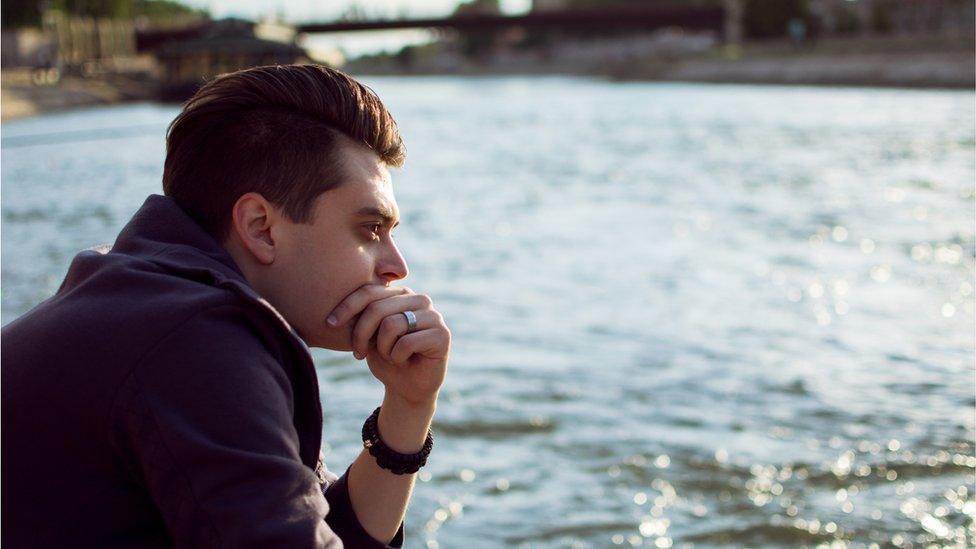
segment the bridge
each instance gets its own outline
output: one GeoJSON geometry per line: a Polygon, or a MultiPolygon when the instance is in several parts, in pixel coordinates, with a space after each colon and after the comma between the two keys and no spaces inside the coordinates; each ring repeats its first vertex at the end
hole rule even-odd
{"type": "MultiPolygon", "coordinates": [[[[668,27],[676,27],[689,30],[716,31],[723,39],[729,39],[727,18],[735,19],[735,14],[717,6],[649,6],[634,8],[563,10],[535,12],[513,16],[485,14],[467,14],[438,18],[345,21],[300,23],[292,26],[297,33],[312,34],[409,29],[500,30],[511,28],[588,31],[625,30],[645,32],[668,27]]],[[[213,23],[201,22],[184,28],[153,30],[136,30],[137,51],[151,51],[168,42],[199,38],[213,23]]]]}
{"type": "Polygon", "coordinates": [[[307,23],[294,25],[297,32],[311,34],[406,29],[490,30],[517,27],[535,29],[614,30],[618,29],[641,30],[651,30],[668,27],[677,27],[693,30],[712,30],[723,33],[726,13],[722,7],[708,6],[670,7],[658,6],[623,9],[592,9],[545,11],[513,16],[485,14],[467,14],[443,18],[354,21],[341,21],[322,23],[307,23]]]}

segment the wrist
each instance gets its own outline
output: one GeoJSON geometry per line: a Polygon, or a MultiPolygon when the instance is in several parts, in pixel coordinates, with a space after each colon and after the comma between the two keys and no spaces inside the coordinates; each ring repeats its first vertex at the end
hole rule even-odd
{"type": "Polygon", "coordinates": [[[396,411],[398,415],[404,414],[413,417],[433,416],[436,409],[438,394],[434,394],[421,399],[408,399],[386,390],[382,403],[383,409],[387,410],[396,411]]]}
{"type": "Polygon", "coordinates": [[[436,409],[436,399],[429,402],[421,403],[407,402],[387,394],[383,401],[377,423],[380,437],[384,443],[393,450],[399,453],[409,454],[418,452],[423,446],[436,409]]]}

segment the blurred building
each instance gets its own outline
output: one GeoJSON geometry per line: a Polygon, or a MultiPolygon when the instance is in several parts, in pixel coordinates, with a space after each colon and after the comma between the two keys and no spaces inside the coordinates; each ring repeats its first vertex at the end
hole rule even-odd
{"type": "Polygon", "coordinates": [[[135,28],[130,19],[102,17],[98,18],[75,16],[59,11],[49,10],[44,13],[42,26],[36,27],[27,27],[3,30],[2,66],[6,68],[21,67],[66,69],[70,71],[84,69],[90,72],[94,66],[110,66],[119,59],[135,56],[135,28]]]}
{"type": "MultiPolygon", "coordinates": [[[[528,34],[531,46],[543,50],[546,63],[584,71],[594,70],[598,67],[612,65],[622,66],[648,59],[670,60],[700,54],[712,48],[724,38],[738,40],[741,35],[741,18],[728,18],[722,29],[706,30],[694,30],[680,26],[657,28],[652,25],[603,25],[597,24],[574,28],[537,30],[528,34]]],[[[665,12],[679,12],[701,8],[722,6],[726,13],[740,14],[741,10],[730,10],[725,4],[738,4],[740,0],[532,0],[532,12],[541,14],[561,12],[609,13],[614,12],[646,17],[649,8],[660,8],[665,12]]],[[[518,52],[506,52],[512,63],[518,58],[518,52]]]]}
{"type": "Polygon", "coordinates": [[[829,34],[907,34],[918,33],[941,34],[972,34],[976,28],[976,3],[970,0],[808,0],[808,8],[811,15],[817,17],[822,25],[823,31],[829,34]]]}
{"type": "Polygon", "coordinates": [[[308,62],[310,58],[303,48],[298,45],[294,28],[286,25],[274,23],[258,23],[232,18],[213,21],[199,32],[198,36],[167,42],[154,51],[161,69],[161,94],[164,99],[179,100],[188,97],[207,79],[220,74],[254,66],[308,62]]]}

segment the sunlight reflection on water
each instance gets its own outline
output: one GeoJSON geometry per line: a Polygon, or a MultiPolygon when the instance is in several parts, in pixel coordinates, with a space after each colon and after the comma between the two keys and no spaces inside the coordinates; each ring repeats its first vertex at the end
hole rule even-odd
{"type": "MultiPolygon", "coordinates": [[[[437,443],[408,514],[407,535],[417,547],[769,546],[962,547],[974,543],[974,253],[974,94],[965,92],[615,83],[559,78],[377,78],[369,80],[397,117],[410,153],[406,167],[393,175],[404,222],[398,238],[411,268],[411,287],[432,295],[456,334],[452,363],[436,420],[437,443]]],[[[55,291],[76,250],[111,240],[149,193],[160,192],[164,128],[177,111],[172,107],[129,105],[50,115],[3,124],[3,316],[6,323],[55,291]],[[44,135],[97,128],[98,140],[59,142],[44,135]]],[[[347,356],[317,350],[330,466],[341,471],[360,449],[357,429],[382,394],[366,370],[347,356]]]]}

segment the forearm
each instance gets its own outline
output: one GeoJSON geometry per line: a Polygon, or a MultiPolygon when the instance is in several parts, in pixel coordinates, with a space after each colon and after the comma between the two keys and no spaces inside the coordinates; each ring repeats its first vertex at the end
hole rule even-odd
{"type": "MultiPolygon", "coordinates": [[[[353,510],[363,527],[372,537],[386,543],[392,539],[404,517],[414,484],[416,474],[397,475],[377,465],[375,459],[364,449],[352,464],[348,476],[348,487],[353,510]]],[[[388,395],[384,398],[378,420],[378,429],[383,442],[396,452],[408,454],[422,450],[436,407],[436,395],[430,402],[409,404],[388,395]]]]}

